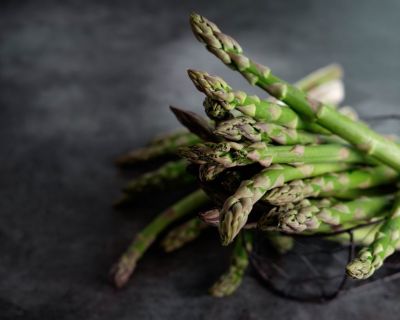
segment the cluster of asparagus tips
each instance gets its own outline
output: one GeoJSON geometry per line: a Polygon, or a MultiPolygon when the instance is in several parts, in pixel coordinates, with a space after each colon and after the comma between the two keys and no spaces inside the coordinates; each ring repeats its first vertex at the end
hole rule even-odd
{"type": "Polygon", "coordinates": [[[202,188],[186,196],[158,215],[137,235],[112,269],[111,274],[114,284],[118,287],[124,286],[135,269],[137,262],[158,237],[179,220],[184,220],[165,235],[160,244],[166,252],[177,250],[198,237],[207,226],[217,227],[223,246],[234,242],[230,267],[210,289],[212,295],[220,297],[232,294],[241,283],[249,262],[248,255],[252,249],[251,229],[256,228],[264,232],[274,248],[282,254],[293,248],[292,233],[329,233],[371,221],[380,221],[379,229],[374,238],[347,267],[347,273],[354,278],[363,279],[372,275],[400,243],[400,196],[393,197],[392,192],[400,170],[400,145],[370,129],[349,107],[337,108],[344,98],[341,66],[331,65],[316,71],[292,85],[273,74],[270,69],[248,58],[237,41],[225,34],[212,22],[195,13],[190,16],[191,27],[197,39],[225,64],[245,77],[251,85],[257,85],[271,95],[264,99],[233,88],[222,78],[197,70],[188,70],[188,74],[195,87],[205,95],[203,104],[208,120],[192,112],[170,107],[179,122],[188,129],[156,138],[147,146],[120,156],[116,161],[119,166],[124,167],[157,159],[176,158],[129,182],[123,190],[123,196],[116,204],[133,203],[143,194],[185,187],[192,189],[198,188],[196,177],[187,170],[188,165],[196,172],[202,188]],[[258,202],[271,207],[255,222],[248,219],[258,202]],[[223,200],[218,209],[212,209],[195,216],[196,212],[216,198],[223,200]],[[208,184],[217,186],[221,192],[210,192],[208,184]],[[252,168],[251,175],[245,169],[252,168]]]}

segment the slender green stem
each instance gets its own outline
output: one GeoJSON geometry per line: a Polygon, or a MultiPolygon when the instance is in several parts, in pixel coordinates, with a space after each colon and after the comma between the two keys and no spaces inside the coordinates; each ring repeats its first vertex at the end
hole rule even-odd
{"type": "Polygon", "coordinates": [[[236,291],[242,282],[244,275],[249,263],[248,257],[248,253],[252,248],[252,238],[250,233],[246,233],[246,234],[236,240],[233,250],[232,254],[231,261],[229,268],[217,281],[210,289],[210,294],[216,297],[223,297],[231,295],[236,291]]]}
{"type": "Polygon", "coordinates": [[[334,80],[342,79],[343,75],[343,70],[341,66],[337,64],[332,64],[325,67],[316,70],[311,73],[295,83],[295,86],[301,90],[307,92],[312,90],[320,86],[320,85],[328,83],[334,80]]]}
{"type": "Polygon", "coordinates": [[[179,201],[153,219],[143,230],[139,232],[115,265],[111,268],[111,275],[115,286],[119,288],[122,287],[126,284],[134,270],[138,261],[162,231],[166,229],[170,224],[182,217],[187,215],[207,203],[210,200],[202,190],[197,190],[179,201]]]}
{"type": "Polygon", "coordinates": [[[186,244],[196,239],[207,226],[207,225],[198,218],[194,217],[173,229],[165,236],[161,243],[162,246],[166,252],[171,252],[176,250],[182,247],[186,244]]]}

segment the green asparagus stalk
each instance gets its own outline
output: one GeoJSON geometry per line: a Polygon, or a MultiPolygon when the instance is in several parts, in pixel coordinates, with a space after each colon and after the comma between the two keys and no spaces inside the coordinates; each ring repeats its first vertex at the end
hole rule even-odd
{"type": "Polygon", "coordinates": [[[183,133],[169,136],[168,138],[157,140],[158,142],[154,143],[149,146],[142,148],[134,150],[117,158],[115,163],[120,166],[126,166],[135,164],[141,162],[145,162],[159,157],[176,154],[178,148],[185,146],[193,145],[200,142],[202,140],[195,135],[191,133],[183,133]]]}
{"type": "MultiPolygon", "coordinates": [[[[308,92],[310,96],[327,103],[338,104],[343,100],[344,92],[342,81],[340,79],[342,75],[342,69],[336,65],[332,65],[319,69],[307,76],[295,84],[299,89],[308,92]]],[[[232,114],[217,101],[207,97],[204,101],[205,112],[210,118],[218,121],[227,119],[232,117],[232,114]]],[[[269,109],[272,113],[271,116],[273,116],[275,109],[271,104],[269,109]]],[[[272,102],[277,103],[277,100],[275,101],[268,99],[272,102]]]]}
{"type": "Polygon", "coordinates": [[[111,275],[115,286],[119,288],[122,287],[126,284],[134,270],[138,261],[149,247],[155,241],[156,237],[172,223],[182,217],[187,215],[207,203],[210,200],[202,190],[198,190],[180,200],[159,215],[146,226],[143,230],[138,233],[132,243],[128,247],[119,260],[111,269],[111,275]]]}
{"type": "Polygon", "coordinates": [[[340,80],[343,76],[343,70],[341,66],[337,64],[332,64],[325,67],[316,70],[295,83],[295,86],[299,89],[305,92],[311,92],[316,89],[323,85],[332,83],[332,81],[336,81],[340,80]]]}
{"type": "Polygon", "coordinates": [[[391,213],[389,216],[379,229],[375,235],[374,241],[367,247],[366,247],[359,252],[358,257],[353,260],[348,264],[346,269],[348,274],[352,277],[358,279],[365,279],[373,275],[375,271],[381,267],[386,258],[393,254],[400,241],[400,193],[398,193],[395,200],[391,213]]]}
{"type": "Polygon", "coordinates": [[[228,140],[232,141],[269,142],[273,142],[282,145],[311,144],[317,144],[321,142],[321,140],[317,135],[302,131],[285,127],[271,123],[259,122],[249,117],[243,116],[220,122],[217,126],[214,132],[216,135],[221,136],[228,140]]]}
{"type": "Polygon", "coordinates": [[[371,244],[377,231],[384,222],[378,222],[373,224],[366,224],[365,226],[357,228],[352,230],[352,236],[351,239],[348,233],[340,233],[330,236],[326,237],[325,239],[333,241],[338,242],[344,245],[348,245],[352,242],[357,245],[367,246],[371,244]]]}
{"type": "Polygon", "coordinates": [[[214,124],[201,116],[193,112],[185,110],[172,106],[170,106],[170,109],[181,124],[187,128],[190,132],[194,134],[202,140],[209,141],[217,141],[213,133],[214,124]]]}
{"type": "Polygon", "coordinates": [[[223,297],[228,296],[234,293],[242,282],[244,275],[249,263],[248,258],[248,252],[252,250],[252,244],[250,234],[246,234],[246,236],[241,237],[236,240],[234,248],[232,253],[231,262],[229,268],[226,273],[224,273],[210,289],[210,294],[216,297],[223,297]]]}
{"type": "Polygon", "coordinates": [[[304,180],[295,180],[279,188],[276,188],[267,192],[263,199],[274,205],[282,205],[288,203],[297,202],[308,197],[323,197],[341,195],[345,190],[356,189],[362,189],[361,192],[365,189],[394,182],[398,177],[398,173],[389,167],[383,166],[382,166],[351,170],[347,172],[335,173],[331,173],[315,178],[304,180]]]}
{"type": "Polygon", "coordinates": [[[234,194],[226,200],[220,214],[220,224],[219,228],[222,244],[227,245],[233,240],[245,224],[250,213],[255,203],[261,199],[267,191],[280,186],[287,182],[294,180],[317,176],[330,172],[338,172],[348,170],[351,165],[341,162],[335,163],[311,164],[298,166],[280,165],[274,165],[263,170],[252,178],[248,180],[244,180],[234,194]]]}
{"type": "Polygon", "coordinates": [[[180,154],[191,162],[199,164],[212,164],[221,165],[228,168],[231,167],[247,165],[253,163],[258,163],[266,167],[279,163],[287,164],[300,163],[318,163],[333,162],[337,161],[351,163],[364,163],[367,161],[364,155],[353,149],[343,145],[337,144],[314,145],[308,146],[299,145],[293,146],[279,146],[269,145],[264,142],[254,143],[248,146],[234,142],[222,142],[217,144],[213,143],[205,143],[183,148],[180,149],[180,154]]]}
{"type": "Polygon", "coordinates": [[[270,214],[274,214],[278,211],[279,217],[278,229],[290,233],[296,233],[313,230],[321,230],[323,225],[331,225],[339,227],[344,224],[356,221],[369,221],[373,218],[378,217],[386,210],[391,203],[389,196],[377,196],[375,197],[362,197],[352,201],[338,202],[332,205],[326,205],[324,206],[319,203],[316,204],[308,200],[304,200],[299,204],[291,204],[281,207],[272,209],[270,214]]]}
{"type": "MultiPolygon", "coordinates": [[[[339,105],[343,101],[345,93],[344,87],[342,79],[343,75],[343,70],[340,65],[332,64],[325,67],[316,70],[302,79],[296,82],[295,85],[297,88],[305,92],[312,98],[321,101],[325,103],[329,103],[333,105],[339,105]]],[[[270,96],[269,100],[273,102],[280,101],[270,96]]]]}
{"type": "Polygon", "coordinates": [[[400,146],[372,130],[362,123],[354,121],[346,116],[341,114],[331,106],[312,99],[300,90],[272,74],[270,69],[254,62],[244,55],[241,47],[234,39],[222,33],[216,25],[198,14],[191,14],[191,26],[197,39],[205,44],[208,50],[218,57],[224,63],[231,68],[240,72],[252,85],[256,85],[264,89],[277,99],[282,101],[303,117],[320,125],[324,128],[346,140],[361,151],[372,156],[396,170],[400,172],[400,146]]]}
{"type": "Polygon", "coordinates": [[[233,91],[231,87],[220,77],[210,75],[205,72],[193,70],[188,70],[188,75],[198,90],[204,93],[207,97],[204,103],[207,113],[212,118],[220,120],[227,117],[227,112],[235,109],[248,116],[260,121],[273,123],[290,128],[305,129],[319,133],[329,133],[319,126],[303,121],[294,111],[287,107],[266,100],[262,100],[258,97],[254,95],[250,96],[242,91],[233,91]],[[211,113],[211,110],[214,110],[215,114],[211,113]]]}
{"type": "Polygon", "coordinates": [[[129,182],[124,189],[123,189],[125,193],[131,194],[135,194],[150,191],[155,189],[160,190],[164,190],[168,189],[172,185],[187,185],[195,181],[194,177],[186,171],[187,163],[183,158],[182,160],[172,161],[166,163],[156,170],[146,173],[139,177],[129,182]]]}
{"type": "Polygon", "coordinates": [[[166,252],[171,252],[176,250],[182,247],[186,244],[196,239],[207,226],[204,222],[202,222],[199,218],[195,217],[178,226],[170,231],[164,238],[161,243],[162,246],[166,252]]]}

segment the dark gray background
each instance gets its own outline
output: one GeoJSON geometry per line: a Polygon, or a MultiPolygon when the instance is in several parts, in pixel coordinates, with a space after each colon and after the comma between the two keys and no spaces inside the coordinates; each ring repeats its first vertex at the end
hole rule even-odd
{"type": "MultiPolygon", "coordinates": [[[[188,25],[188,15],[193,9],[216,21],[226,32],[235,36],[255,59],[270,65],[277,73],[293,81],[310,71],[333,61],[341,63],[346,68],[347,101],[365,115],[396,112],[400,95],[400,40],[400,1],[395,1],[196,1],[69,1],[57,2],[35,1],[1,1],[0,13],[0,319],[309,319],[399,319],[400,282],[390,283],[342,297],[326,305],[300,304],[278,298],[263,288],[254,277],[247,276],[240,290],[232,297],[220,300],[209,297],[206,293],[208,287],[224,269],[227,262],[227,250],[216,245],[218,239],[213,232],[178,252],[165,256],[158,247],[152,248],[141,262],[127,289],[117,293],[107,282],[106,276],[109,268],[136,232],[154,215],[177,197],[154,198],[136,206],[131,215],[114,212],[110,205],[126,179],[112,164],[112,159],[122,152],[141,145],[155,134],[175,128],[177,124],[167,106],[173,104],[200,111],[201,96],[192,86],[184,71],[190,66],[224,76],[236,87],[248,88],[244,80],[226,68],[194,39],[188,25]]],[[[380,129],[394,133],[397,125],[393,123],[380,129]]]]}

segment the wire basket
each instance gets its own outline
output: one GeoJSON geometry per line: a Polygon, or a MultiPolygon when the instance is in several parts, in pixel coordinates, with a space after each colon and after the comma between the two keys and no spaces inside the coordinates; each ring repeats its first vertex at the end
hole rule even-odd
{"type": "Polygon", "coordinates": [[[370,224],[332,234],[303,236],[299,235],[289,235],[293,240],[293,248],[285,254],[279,254],[273,247],[264,233],[260,232],[255,232],[254,248],[249,254],[250,261],[258,277],[262,283],[276,294],[285,298],[305,302],[326,302],[333,299],[342,294],[351,290],[361,290],[373,285],[378,281],[390,281],[400,277],[400,252],[396,253],[386,260],[384,265],[369,280],[353,280],[346,275],[345,267],[353,258],[358,249],[353,236],[357,228],[362,228],[373,225],[370,224]]]}

